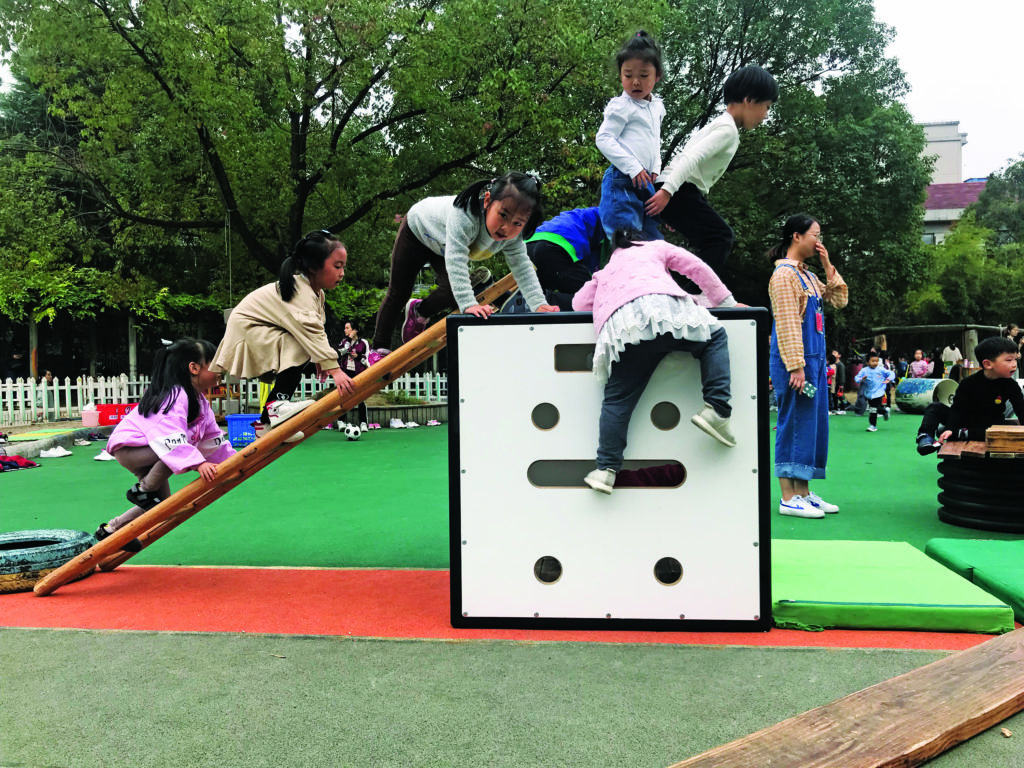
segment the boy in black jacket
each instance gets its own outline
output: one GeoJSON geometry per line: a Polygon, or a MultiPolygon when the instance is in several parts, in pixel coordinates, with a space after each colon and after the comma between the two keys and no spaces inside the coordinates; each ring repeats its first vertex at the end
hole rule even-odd
{"type": "Polygon", "coordinates": [[[1006,337],[989,337],[979,343],[975,349],[975,355],[983,369],[965,379],[958,386],[951,406],[933,402],[926,409],[916,440],[918,454],[927,455],[937,451],[946,440],[984,440],[987,427],[1005,423],[1006,402],[1011,404],[1019,422],[1024,424],[1024,396],[1015,378],[1018,355],[1016,345],[1006,337]],[[936,440],[936,433],[940,425],[945,427],[936,440]]]}

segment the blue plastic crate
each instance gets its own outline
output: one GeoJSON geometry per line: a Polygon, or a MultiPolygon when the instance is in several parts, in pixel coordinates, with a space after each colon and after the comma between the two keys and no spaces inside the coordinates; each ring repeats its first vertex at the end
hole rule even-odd
{"type": "Polygon", "coordinates": [[[230,414],[226,416],[228,428],[228,437],[230,442],[233,447],[238,448],[243,447],[253,442],[256,438],[255,432],[252,424],[259,419],[259,414],[230,414]]]}

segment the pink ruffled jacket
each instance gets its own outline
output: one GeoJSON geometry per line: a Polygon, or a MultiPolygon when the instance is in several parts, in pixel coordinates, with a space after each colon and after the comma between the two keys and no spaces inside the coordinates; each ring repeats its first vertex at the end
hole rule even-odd
{"type": "Polygon", "coordinates": [[[616,250],[605,268],[599,271],[575,294],[572,304],[576,311],[592,311],[595,329],[599,335],[604,324],[617,309],[644,295],[665,294],[680,297],[688,296],[696,303],[706,308],[736,305],[731,293],[708,265],[691,252],[662,240],[642,242],[634,247],[616,250]],[[670,271],[685,275],[700,287],[702,294],[694,296],[686,292],[675,283],[670,271]]]}
{"type": "Polygon", "coordinates": [[[177,475],[196,468],[206,460],[216,465],[235,453],[228,439],[217,424],[212,410],[206,398],[200,395],[200,415],[190,425],[187,421],[188,409],[188,397],[180,387],[176,387],[171,396],[177,395],[168,414],[163,412],[167,405],[166,399],[156,412],[144,418],[139,412],[137,407],[118,423],[108,441],[106,451],[112,454],[121,447],[151,447],[162,462],[177,475]]]}

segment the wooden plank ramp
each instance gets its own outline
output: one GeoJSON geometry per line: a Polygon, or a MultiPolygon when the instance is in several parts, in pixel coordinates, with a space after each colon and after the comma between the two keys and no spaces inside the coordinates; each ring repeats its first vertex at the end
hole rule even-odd
{"type": "MultiPolygon", "coordinates": [[[[446,343],[446,320],[442,319],[374,365],[353,378],[354,393],[344,395],[334,387],[320,394],[316,402],[273,429],[220,464],[217,477],[212,484],[198,478],[108,537],[39,580],[34,587],[35,595],[45,596],[94,567],[108,572],[135,555],[120,548],[136,537],[145,547],[162,537],[245,480],[316,433],[324,426],[386,386],[396,378],[438,352],[446,343]],[[304,437],[294,442],[283,442],[301,430],[304,437]]],[[[510,274],[493,284],[478,297],[479,303],[490,303],[506,292],[516,290],[515,277],[510,274]]]]}
{"type": "Polygon", "coordinates": [[[917,766],[1024,709],[1024,629],[1019,629],[840,699],[674,765],[670,768],[762,768],[769,765],[790,768],[872,768],[917,766]]]}

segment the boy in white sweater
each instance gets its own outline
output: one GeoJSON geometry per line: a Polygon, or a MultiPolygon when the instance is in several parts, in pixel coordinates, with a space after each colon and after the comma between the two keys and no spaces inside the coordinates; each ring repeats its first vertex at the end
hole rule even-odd
{"type": "Polygon", "coordinates": [[[714,183],[724,174],[739,146],[739,128],[754,129],[763,122],[772,104],[778,97],[778,87],[772,75],[761,67],[750,65],[733,72],[726,81],[723,88],[726,111],[698,131],[674,157],[655,182],[656,192],[646,205],[647,215],[660,215],[662,223],[674,229],[686,238],[691,249],[719,275],[732,249],[735,237],[732,229],[711,206],[706,197],[714,183]]]}

